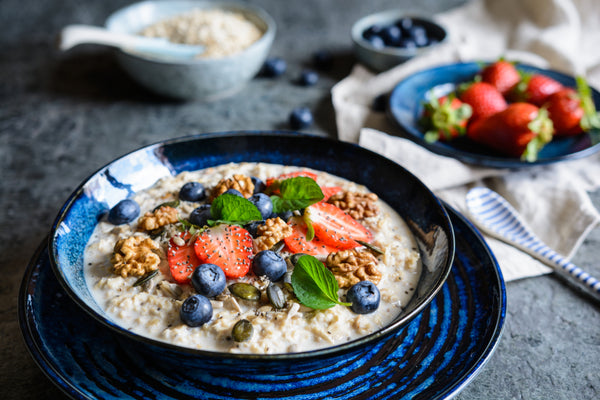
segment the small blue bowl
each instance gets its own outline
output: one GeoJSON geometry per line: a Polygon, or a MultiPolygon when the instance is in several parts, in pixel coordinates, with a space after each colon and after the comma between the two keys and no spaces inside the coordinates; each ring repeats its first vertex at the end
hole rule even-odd
{"type": "Polygon", "coordinates": [[[421,16],[412,15],[400,10],[390,10],[368,15],[358,20],[353,26],[351,30],[351,35],[355,54],[359,61],[376,71],[385,71],[410,59],[427,53],[438,47],[447,40],[447,33],[444,28],[429,18],[421,16]],[[426,28],[429,33],[430,37],[435,38],[436,42],[422,47],[406,48],[387,46],[381,48],[375,47],[362,35],[366,30],[375,25],[382,27],[392,25],[401,19],[406,17],[410,18],[417,23],[426,28]]]}
{"type": "Polygon", "coordinates": [[[297,376],[308,371],[323,371],[350,357],[360,356],[406,325],[426,307],[440,290],[450,271],[454,253],[454,235],[449,217],[441,203],[416,177],[394,162],[358,146],[325,138],[289,132],[234,132],[201,135],[167,141],[142,148],[113,161],[92,175],[76,189],[60,211],[49,236],[49,250],[52,268],[60,283],[76,304],[102,324],[116,332],[131,360],[148,361],[189,374],[208,374],[233,381],[251,376],[258,380],[268,380],[271,375],[293,374],[297,376]],[[201,169],[226,163],[243,161],[274,163],[309,167],[335,174],[367,186],[398,212],[404,218],[416,239],[423,263],[422,276],[411,301],[394,321],[384,328],[369,335],[337,346],[306,352],[268,355],[213,352],[186,348],[143,337],[115,324],[94,300],[85,282],[83,271],[83,255],[86,244],[99,219],[120,200],[152,185],[160,178],[177,174],[183,171],[201,169]]]}
{"type": "Polygon", "coordinates": [[[157,93],[168,97],[185,100],[198,99],[207,101],[225,97],[238,91],[259,72],[267,56],[276,34],[276,25],[273,19],[261,8],[247,3],[234,1],[160,0],[156,1],[145,1],[127,6],[110,15],[105,24],[108,30],[121,33],[136,34],[146,27],[161,20],[196,9],[219,9],[241,13],[264,33],[262,37],[243,51],[221,58],[201,58],[175,61],[132,52],[117,50],[117,59],[122,68],[136,81],[143,86],[157,93]]]}

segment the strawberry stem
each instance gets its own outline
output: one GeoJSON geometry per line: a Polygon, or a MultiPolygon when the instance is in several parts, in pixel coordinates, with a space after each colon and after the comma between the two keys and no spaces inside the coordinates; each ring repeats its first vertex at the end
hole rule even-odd
{"type": "Polygon", "coordinates": [[[549,117],[547,109],[543,107],[541,107],[534,119],[527,125],[531,132],[538,133],[527,145],[526,148],[521,157],[522,160],[530,162],[536,161],[539,152],[547,143],[551,141],[554,133],[554,127],[552,121],[549,117]]]}
{"type": "Polygon", "coordinates": [[[590,88],[583,76],[577,76],[576,79],[577,90],[580,98],[581,106],[584,111],[584,115],[582,118],[580,123],[583,130],[588,131],[592,129],[600,129],[600,114],[596,110],[596,108],[592,98],[592,93],[590,88]]]}

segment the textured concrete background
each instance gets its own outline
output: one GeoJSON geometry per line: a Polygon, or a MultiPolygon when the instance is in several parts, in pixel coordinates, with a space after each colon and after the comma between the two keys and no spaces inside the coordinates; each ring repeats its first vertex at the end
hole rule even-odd
{"type": "MultiPolygon", "coordinates": [[[[307,0],[301,1],[261,0],[251,1],[265,7],[277,21],[279,29],[272,53],[286,59],[289,67],[285,75],[275,80],[255,79],[237,96],[212,103],[169,101],[151,94],[134,84],[117,66],[111,52],[99,47],[83,46],[67,54],[58,54],[53,47],[55,36],[62,26],[73,23],[101,25],[109,13],[129,3],[121,0],[86,1],[78,0],[2,0],[0,7],[1,45],[0,66],[0,252],[0,398],[5,399],[64,398],[33,361],[23,342],[17,320],[17,294],[26,265],[38,244],[43,240],[62,203],[83,179],[112,159],[141,146],[164,139],[203,132],[243,129],[270,129],[287,128],[287,115],[295,106],[306,105],[314,111],[316,122],[309,132],[335,137],[335,127],[329,92],[332,85],[348,74],[354,62],[349,35],[351,23],[366,13],[397,7],[424,13],[442,11],[461,4],[462,0],[426,0],[418,2],[407,0],[307,0]],[[293,82],[302,67],[310,63],[311,54],[318,49],[328,49],[335,54],[334,69],[311,88],[297,87],[293,82]]],[[[481,399],[600,399],[600,373],[597,365],[600,352],[600,310],[550,276],[508,283],[508,309],[505,330],[494,355],[482,371],[458,397],[462,400],[481,399]]],[[[600,229],[596,229],[584,244],[574,261],[599,275],[600,229]]],[[[600,207],[600,193],[594,193],[594,203],[600,207]]]]}

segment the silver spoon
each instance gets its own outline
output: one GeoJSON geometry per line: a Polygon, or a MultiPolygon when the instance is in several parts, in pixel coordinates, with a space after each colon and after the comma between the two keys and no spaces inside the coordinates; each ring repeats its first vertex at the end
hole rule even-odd
{"type": "Polygon", "coordinates": [[[87,25],[68,25],[62,29],[58,41],[58,45],[61,50],[67,50],[79,44],[87,43],[105,45],[118,48],[130,52],[134,52],[167,59],[176,59],[191,60],[204,51],[206,47],[200,46],[173,43],[164,38],[157,38],[140,36],[110,31],[106,29],[87,25]]]}
{"type": "Polygon", "coordinates": [[[467,194],[466,199],[467,207],[476,224],[485,232],[526,252],[554,269],[556,273],[580,290],[600,301],[600,281],[570,262],[543,243],[526,225],[516,210],[499,194],[487,188],[481,187],[472,188],[467,194]]]}

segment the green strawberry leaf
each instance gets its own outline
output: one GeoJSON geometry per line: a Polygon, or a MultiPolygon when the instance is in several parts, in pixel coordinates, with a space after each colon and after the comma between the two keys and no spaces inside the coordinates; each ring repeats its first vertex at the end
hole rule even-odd
{"type": "Polygon", "coordinates": [[[271,196],[274,213],[280,213],[286,211],[301,210],[317,202],[322,200],[324,196],[320,187],[312,178],[299,176],[276,182],[280,194],[271,196]]]}
{"type": "Polygon", "coordinates": [[[294,269],[291,278],[291,282],[295,295],[302,304],[313,309],[327,309],[337,305],[350,306],[350,303],[340,302],[338,296],[339,287],[333,274],[319,261],[315,257],[308,255],[302,255],[296,261],[294,269]]]}
{"type": "Polygon", "coordinates": [[[262,218],[261,214],[257,207],[248,200],[239,196],[227,193],[224,193],[216,198],[211,205],[211,215],[212,219],[208,221],[209,225],[213,226],[219,223],[227,223],[240,225],[252,221],[261,220],[262,218]]]}

